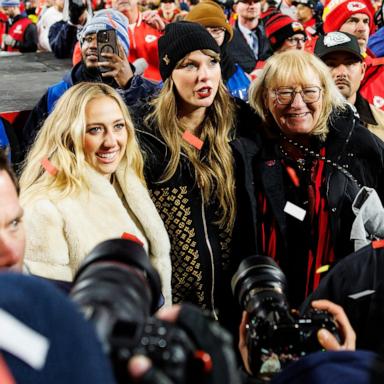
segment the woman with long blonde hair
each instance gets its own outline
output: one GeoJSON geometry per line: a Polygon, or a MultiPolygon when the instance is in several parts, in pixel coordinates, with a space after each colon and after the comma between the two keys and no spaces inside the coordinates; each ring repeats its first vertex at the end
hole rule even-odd
{"type": "Polygon", "coordinates": [[[229,142],[234,138],[237,109],[227,92],[221,78],[219,47],[211,35],[199,24],[188,22],[178,22],[167,25],[164,36],[159,39],[160,72],[164,83],[160,94],[145,105],[141,105],[134,114],[136,129],[140,144],[145,154],[145,176],[152,199],[164,222],[171,241],[172,281],[173,299],[175,303],[189,301],[211,311],[216,318],[223,319],[225,310],[232,311],[227,300],[231,300],[230,277],[232,273],[231,250],[231,236],[236,210],[233,161],[229,142]]]}
{"type": "Polygon", "coordinates": [[[162,222],[149,196],[143,176],[143,160],[135,135],[131,119],[124,102],[113,88],[101,83],[81,83],[72,87],[62,96],[46,121],[29,153],[20,179],[21,199],[25,212],[25,221],[28,234],[25,261],[32,274],[55,280],[71,282],[82,260],[95,245],[104,240],[121,237],[128,233],[135,236],[142,243],[162,278],[164,296],[167,303],[171,303],[169,241],[162,222]]]}

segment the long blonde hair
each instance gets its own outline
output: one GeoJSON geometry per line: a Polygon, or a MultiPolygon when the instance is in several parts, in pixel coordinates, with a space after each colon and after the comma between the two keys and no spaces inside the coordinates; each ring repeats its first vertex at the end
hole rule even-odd
{"type": "MultiPolygon", "coordinates": [[[[221,216],[217,223],[222,227],[232,228],[235,216],[235,201],[234,180],[233,159],[229,143],[231,141],[234,124],[234,115],[235,107],[222,81],[220,82],[217,93],[211,106],[207,108],[205,119],[202,126],[200,139],[209,143],[207,152],[204,161],[200,158],[200,153],[183,140],[182,136],[187,127],[179,119],[177,100],[177,91],[171,76],[164,83],[163,87],[157,98],[152,101],[153,110],[145,120],[147,124],[155,123],[170,152],[170,160],[162,176],[161,182],[168,181],[177,171],[179,164],[181,153],[186,154],[194,169],[197,182],[202,191],[204,203],[209,203],[214,198],[218,199],[221,216]]],[[[208,50],[202,50],[203,53],[218,60],[219,56],[215,52],[208,50]]],[[[177,64],[177,68],[184,59],[177,64]]]]}
{"type": "Polygon", "coordinates": [[[322,95],[323,107],[316,125],[310,134],[317,136],[323,141],[325,140],[329,130],[328,125],[328,120],[333,109],[343,110],[346,106],[346,102],[341,95],[332,78],[328,67],[319,59],[314,55],[304,51],[294,50],[290,50],[280,53],[276,53],[268,59],[262,73],[251,85],[249,92],[249,98],[250,104],[260,116],[264,122],[270,123],[271,117],[267,105],[267,94],[268,90],[278,86],[285,86],[295,84],[309,84],[313,83],[313,74],[318,75],[322,88],[322,95]]]}
{"type": "Polygon", "coordinates": [[[45,121],[26,159],[20,180],[21,196],[23,203],[39,197],[48,195],[52,198],[58,199],[75,194],[90,187],[87,178],[87,164],[83,148],[86,128],[85,111],[87,104],[93,99],[106,96],[116,101],[122,112],[125,122],[128,135],[126,150],[121,164],[132,168],[144,184],[143,165],[143,159],[135,135],[131,118],[123,100],[113,88],[103,83],[80,83],[68,89],[58,101],[54,109],[45,121]],[[54,177],[42,167],[41,162],[44,158],[48,158],[50,162],[58,171],[54,177]]]}

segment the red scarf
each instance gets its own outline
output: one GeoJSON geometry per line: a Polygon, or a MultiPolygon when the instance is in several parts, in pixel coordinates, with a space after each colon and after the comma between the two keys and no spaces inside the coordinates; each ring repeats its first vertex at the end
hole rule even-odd
{"type": "MultiPolygon", "coordinates": [[[[322,274],[317,272],[320,267],[332,264],[335,260],[331,237],[328,208],[325,197],[321,193],[321,188],[325,181],[324,170],[324,161],[318,160],[313,162],[311,173],[311,182],[308,186],[308,199],[309,201],[307,214],[311,217],[311,235],[313,239],[314,249],[309,248],[307,257],[308,263],[307,268],[306,291],[306,296],[314,290],[319,284],[322,274]]],[[[274,218],[269,223],[262,218],[269,216],[271,210],[267,202],[267,197],[261,192],[258,196],[258,205],[261,209],[261,252],[275,259],[277,256],[277,224],[274,218]]],[[[283,162],[283,164],[288,175],[295,187],[300,187],[300,182],[295,170],[283,162]]],[[[325,156],[325,148],[321,148],[320,156],[325,156]]]]}

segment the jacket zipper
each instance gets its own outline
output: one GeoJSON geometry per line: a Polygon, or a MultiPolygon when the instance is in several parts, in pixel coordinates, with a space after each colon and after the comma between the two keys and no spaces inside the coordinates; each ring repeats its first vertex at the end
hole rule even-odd
{"type": "Polygon", "coordinates": [[[209,240],[207,227],[205,215],[204,202],[203,195],[201,189],[200,189],[202,201],[201,206],[202,215],[206,244],[210,254],[211,264],[212,277],[211,294],[211,303],[212,307],[211,310],[215,320],[219,320],[217,314],[215,310],[214,299],[214,291],[215,287],[214,285],[215,277],[214,264],[213,253],[211,245],[209,240]]]}

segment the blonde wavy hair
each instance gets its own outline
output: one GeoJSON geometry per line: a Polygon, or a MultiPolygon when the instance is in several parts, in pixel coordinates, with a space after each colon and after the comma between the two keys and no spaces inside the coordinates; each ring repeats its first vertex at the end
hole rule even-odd
{"type": "Polygon", "coordinates": [[[58,101],[54,109],[45,121],[25,161],[20,179],[21,197],[24,203],[48,194],[50,198],[59,199],[89,189],[89,184],[87,180],[87,163],[84,152],[84,143],[86,127],[85,112],[86,106],[91,100],[101,97],[109,97],[117,102],[123,114],[128,135],[125,153],[121,163],[122,166],[131,167],[144,184],[143,165],[143,159],[135,135],[131,118],[124,102],[113,88],[103,83],[87,83],[83,82],[71,87],[58,101]],[[47,158],[58,171],[54,177],[42,167],[41,160],[47,158]]]}
{"type": "MultiPolygon", "coordinates": [[[[146,118],[145,122],[148,124],[155,123],[170,152],[170,159],[160,182],[168,181],[177,171],[179,164],[181,153],[186,154],[194,169],[197,182],[202,191],[204,203],[209,203],[214,198],[218,199],[221,216],[217,223],[222,227],[232,228],[235,216],[235,201],[234,180],[233,159],[229,143],[233,137],[234,117],[235,107],[221,79],[218,91],[211,106],[207,108],[205,119],[202,125],[200,139],[209,143],[208,150],[204,159],[199,158],[201,153],[181,138],[186,128],[179,118],[178,107],[178,94],[171,75],[164,83],[163,87],[157,98],[152,101],[153,110],[146,118]]],[[[219,55],[210,50],[202,50],[203,53],[219,61],[219,55]]],[[[184,58],[178,62],[175,68],[179,68],[184,58]]]]}
{"type": "Polygon", "coordinates": [[[344,110],[346,106],[346,102],[340,93],[332,78],[328,67],[318,58],[313,54],[304,51],[294,50],[291,50],[279,53],[276,53],[268,59],[262,73],[251,85],[249,92],[249,98],[250,104],[256,111],[267,125],[271,125],[274,120],[269,111],[268,106],[268,89],[272,89],[283,86],[289,86],[299,84],[308,85],[313,84],[313,80],[314,74],[318,76],[322,89],[322,109],[318,120],[311,134],[319,137],[320,140],[324,141],[329,131],[328,122],[332,110],[336,109],[340,111],[344,110]]]}

